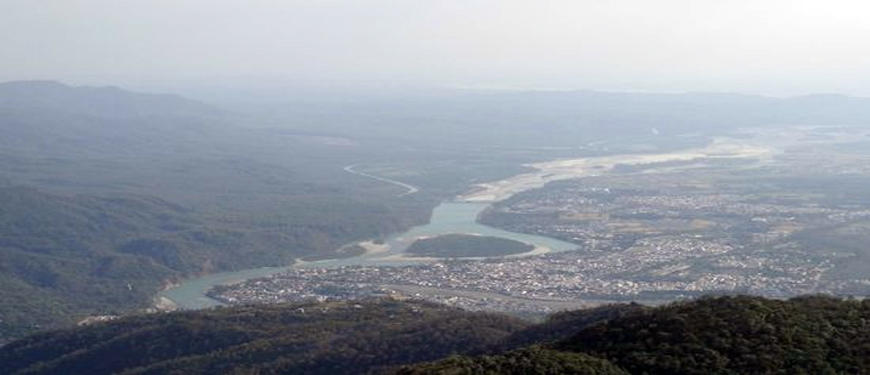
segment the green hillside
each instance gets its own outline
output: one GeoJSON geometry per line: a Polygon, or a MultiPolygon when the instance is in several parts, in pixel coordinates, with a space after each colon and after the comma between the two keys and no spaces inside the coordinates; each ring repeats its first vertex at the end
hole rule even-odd
{"type": "MultiPolygon", "coordinates": [[[[581,329],[571,337],[553,342],[545,336],[537,335],[544,344],[543,348],[532,348],[490,356],[452,358],[440,362],[404,368],[399,373],[478,374],[493,374],[513,366],[526,366],[528,373],[561,373],[608,374],[620,369],[632,374],[859,374],[870,373],[870,301],[852,301],[826,297],[801,297],[786,301],[743,296],[706,298],[690,302],[681,302],[655,308],[637,308],[617,313],[613,319],[581,329]],[[582,371],[566,370],[570,366],[584,366],[582,371]],[[608,362],[611,367],[604,367],[601,362],[608,362]]],[[[530,332],[541,332],[541,326],[533,326],[514,335],[528,336],[530,332]]],[[[582,321],[589,315],[571,313],[582,321]]],[[[553,330],[550,339],[564,335],[553,330]]],[[[565,319],[560,319],[563,324],[572,324],[565,319]]]]}
{"type": "Polygon", "coordinates": [[[333,251],[350,240],[375,237],[400,227],[397,214],[387,208],[338,200],[332,204],[332,210],[317,209],[317,202],[309,201],[288,209],[287,215],[303,221],[297,223],[288,218],[271,224],[252,223],[250,219],[226,217],[216,221],[211,214],[186,208],[153,197],[126,195],[118,197],[99,197],[84,195],[63,196],[25,187],[0,187],[0,329],[0,342],[35,330],[63,326],[91,314],[115,314],[150,306],[153,297],[167,282],[207,272],[293,264],[295,259],[316,254],[329,257],[333,251]]]}
{"type": "Polygon", "coordinates": [[[448,374],[455,375],[465,374],[498,375],[536,375],[559,374],[594,375],[628,375],[629,373],[605,360],[580,353],[563,352],[536,347],[532,347],[495,355],[489,355],[471,358],[460,356],[455,356],[439,362],[398,369],[395,374],[402,375],[448,374]]]}
{"type": "Polygon", "coordinates": [[[535,326],[500,314],[468,312],[429,303],[383,300],[248,306],[191,312],[140,315],[90,326],[36,334],[0,348],[0,374],[167,374],[258,373],[357,374],[361,373],[440,374],[626,374],[854,374],[870,372],[870,302],[820,297],[801,297],[786,301],[751,297],[713,297],[652,308],[624,304],[563,313],[535,326]]]}
{"type": "Polygon", "coordinates": [[[331,258],[345,255],[334,252],[350,242],[381,237],[424,222],[437,197],[396,199],[397,187],[347,173],[342,167],[360,160],[355,147],[336,148],[314,136],[280,135],[244,126],[257,119],[221,111],[199,102],[170,95],[141,94],[110,87],[72,87],[45,81],[0,83],[0,215],[0,343],[36,330],[63,326],[91,314],[116,314],[144,308],[166,282],[211,272],[287,265],[300,258],[331,258]]]}
{"type": "Polygon", "coordinates": [[[556,349],[586,353],[607,359],[633,373],[704,374],[733,374],[762,373],[853,374],[870,372],[870,301],[848,301],[824,297],[802,297],[786,301],[765,299],[757,297],[722,297],[703,299],[689,303],[678,303],[631,315],[580,331],[577,335],[556,345],[556,349]]]}
{"type": "Polygon", "coordinates": [[[207,311],[144,315],[92,326],[34,335],[0,349],[0,374],[103,374],[116,373],[137,374],[293,373],[358,374],[380,367],[438,359],[452,354],[469,353],[524,327],[527,323],[497,314],[474,313],[427,303],[372,301],[225,308],[207,311]]]}

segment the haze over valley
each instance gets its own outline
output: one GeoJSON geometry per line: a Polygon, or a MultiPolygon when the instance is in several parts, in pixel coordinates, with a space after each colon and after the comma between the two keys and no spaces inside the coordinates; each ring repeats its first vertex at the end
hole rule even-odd
{"type": "Polygon", "coordinates": [[[853,1],[614,1],[362,1],[139,1],[32,2],[0,1],[0,125],[0,374],[429,374],[870,373],[870,137],[870,93],[867,89],[867,5],[853,1]]]}
{"type": "MultiPolygon", "coordinates": [[[[861,123],[870,115],[865,99],[823,96],[786,99],[712,94],[621,94],[586,92],[483,94],[372,100],[347,108],[344,103],[320,103],[282,115],[232,111],[177,96],[134,93],[116,88],[72,87],[53,82],[34,81],[0,84],[4,121],[2,178],[5,182],[7,280],[21,286],[8,289],[6,331],[20,332],[96,316],[149,308],[160,290],[201,274],[301,264],[305,267],[384,266],[439,262],[430,249],[425,259],[401,253],[418,238],[465,233],[493,235],[530,245],[529,258],[505,260],[504,268],[542,260],[537,281],[546,276],[553,249],[588,260],[597,274],[624,255],[635,258],[647,241],[671,241],[675,245],[657,245],[645,267],[698,272],[695,286],[674,281],[675,273],[617,267],[616,289],[602,286],[578,294],[561,292],[590,287],[580,270],[569,288],[543,283],[546,292],[518,288],[490,290],[473,279],[494,273],[485,269],[492,260],[469,261],[466,281],[434,293],[431,298],[468,291],[527,296],[542,294],[564,300],[620,301],[647,290],[674,298],[706,292],[740,292],[784,296],[806,293],[864,293],[863,252],[850,247],[803,248],[798,240],[813,231],[841,231],[861,225],[862,191],[848,188],[865,177],[863,145],[868,136],[861,123]],[[765,252],[774,260],[743,260],[779,269],[799,286],[783,289],[780,281],[700,281],[719,278],[711,265],[688,268],[693,246],[715,246],[765,252]],[[573,201],[603,190],[617,198],[625,188],[662,201],[668,208],[638,206],[618,215],[648,215],[651,224],[616,218],[601,203],[577,206],[573,201]],[[738,194],[773,208],[720,222],[701,213],[713,200],[698,201],[702,186],[715,196],[717,210],[733,211],[745,203],[726,197],[738,194]],[[840,286],[813,285],[803,277],[841,279],[835,262],[852,269],[840,286]],[[448,217],[403,236],[401,232],[430,221],[431,210],[441,204],[448,217]],[[773,181],[804,181],[816,190],[793,190],[773,181]],[[692,214],[668,219],[675,198],[692,214]],[[568,196],[558,190],[570,185],[587,186],[568,196]],[[747,234],[782,239],[742,242],[747,234]],[[798,264],[818,257],[817,264],[804,271],[798,264]],[[757,173],[772,181],[759,191],[757,173]],[[800,255],[806,251],[832,254],[828,258],[800,255]],[[671,286],[629,287],[646,281],[671,286]],[[804,221],[812,212],[830,219],[804,221]],[[691,128],[698,116],[711,119],[691,128]],[[727,175],[736,182],[711,181],[727,175]],[[617,132],[607,123],[624,122],[617,132]],[[56,311],[42,308],[50,300],[56,311]]],[[[425,275],[397,284],[427,287],[440,284],[425,275]]],[[[364,279],[376,295],[396,280],[364,279]]],[[[288,300],[334,297],[308,292],[317,282],[288,300]]],[[[158,298],[161,308],[186,303],[158,298]]],[[[284,297],[258,297],[241,301],[281,301],[284,297]]],[[[507,280],[492,280],[502,288],[507,280]]]]}

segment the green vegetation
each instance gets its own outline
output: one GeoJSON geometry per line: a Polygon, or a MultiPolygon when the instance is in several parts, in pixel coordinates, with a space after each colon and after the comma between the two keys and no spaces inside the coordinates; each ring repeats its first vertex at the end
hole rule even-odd
{"type": "Polygon", "coordinates": [[[522,330],[514,333],[502,340],[490,350],[498,352],[520,348],[532,345],[549,343],[568,339],[575,334],[586,328],[625,316],[632,313],[649,309],[649,307],[634,303],[625,304],[610,304],[592,308],[557,312],[548,316],[546,320],[522,330]]]}
{"type": "Polygon", "coordinates": [[[722,297],[718,298],[704,298],[690,303],[677,303],[633,314],[580,331],[577,335],[556,345],[557,349],[585,353],[607,359],[632,373],[709,374],[780,373],[787,374],[805,373],[816,374],[867,373],[870,369],[870,301],[853,301],[824,297],[801,297],[786,301],[765,299],[757,297],[722,297]]]}
{"type": "Polygon", "coordinates": [[[244,128],[239,118],[194,101],[171,96],[137,94],[114,88],[73,88],[50,82],[25,82],[0,85],[0,215],[0,343],[36,330],[67,325],[86,315],[119,314],[146,307],[165,283],[206,273],[255,267],[287,265],[300,258],[329,258],[351,256],[361,250],[342,246],[356,241],[385,236],[425,221],[438,197],[396,199],[395,187],[343,172],[343,166],[360,160],[356,147],[334,150],[330,145],[244,128]]]}
{"type": "Polygon", "coordinates": [[[109,373],[139,374],[282,373],[341,374],[345,373],[456,374],[542,374],[565,373],[592,374],[736,374],[759,373],[812,374],[868,373],[870,362],[870,302],[812,296],[783,300],[739,296],[706,298],[652,308],[635,305],[615,305],[557,314],[544,323],[531,325],[500,314],[473,313],[429,303],[386,300],[248,306],[200,311],[132,316],[115,321],[33,335],[0,348],[0,374],[109,373]]]}
{"type": "Polygon", "coordinates": [[[501,238],[475,235],[455,234],[447,234],[415,241],[405,252],[421,256],[450,258],[455,257],[492,257],[524,253],[533,250],[534,246],[517,241],[501,238]]]}
{"type": "Polygon", "coordinates": [[[135,316],[102,324],[34,335],[0,348],[0,374],[107,374],[111,373],[142,374],[290,373],[359,374],[378,367],[433,360],[454,354],[469,353],[524,327],[526,323],[501,315],[469,312],[427,303],[383,301],[316,303],[214,309],[205,311],[135,316]]]}
{"type": "Polygon", "coordinates": [[[580,353],[562,352],[535,347],[513,351],[499,355],[470,358],[461,356],[452,357],[436,363],[404,368],[395,372],[399,375],[417,375],[432,374],[455,375],[502,375],[567,374],[590,375],[628,375],[629,373],[605,360],[580,353]]]}
{"type": "MultiPolygon", "coordinates": [[[[731,297],[703,298],[697,301],[676,303],[656,308],[636,308],[619,312],[616,318],[581,329],[572,337],[548,344],[494,356],[456,357],[439,362],[401,369],[400,373],[474,374],[507,373],[512,365],[529,370],[525,373],[561,373],[579,368],[578,373],[600,374],[619,373],[646,374],[854,374],[870,372],[870,327],[865,323],[870,317],[870,301],[856,301],[822,297],[801,297],[786,301],[741,296],[731,297]]],[[[529,331],[541,331],[538,325],[516,333],[524,336],[529,331]]],[[[564,325],[572,315],[565,315],[560,319],[564,325]]],[[[584,321],[588,315],[580,314],[574,316],[584,321]]],[[[550,341],[546,336],[538,336],[542,342],[550,341]]]]}
{"type": "Polygon", "coordinates": [[[349,241],[377,236],[403,227],[399,215],[387,208],[373,207],[365,210],[361,204],[348,200],[332,205],[331,210],[318,209],[314,202],[308,202],[309,208],[292,210],[282,225],[254,225],[240,219],[210,220],[202,213],[154,198],[140,197],[101,198],[90,196],[62,196],[22,187],[0,188],[0,300],[0,341],[32,331],[71,323],[86,315],[116,314],[150,305],[153,296],[168,282],[206,272],[292,264],[296,258],[307,256],[333,257],[354,255],[360,249],[348,248],[334,253],[349,241]]]}
{"type": "MultiPolygon", "coordinates": [[[[27,190],[32,203],[15,205],[12,195],[0,202],[0,343],[34,330],[67,324],[84,315],[120,313],[144,307],[164,282],[205,273],[252,267],[285,265],[296,259],[319,259],[357,254],[359,249],[336,250],[348,243],[387,236],[426,221],[433,206],[479,181],[497,180],[521,172],[528,161],[602,152],[598,150],[549,147],[552,134],[522,120],[512,122],[511,131],[491,131],[515,114],[496,120],[461,101],[448,103],[411,100],[397,106],[394,99],[359,105],[329,100],[283,103],[257,114],[228,112],[178,96],[139,94],[112,87],[69,87],[53,81],[0,83],[0,188],[27,190]],[[357,165],[357,170],[392,178],[421,187],[420,192],[399,198],[403,188],[345,172],[347,165],[357,165]],[[518,131],[527,136],[517,145],[518,131]],[[29,228],[27,233],[18,233],[14,227],[29,228]],[[534,147],[524,144],[534,138],[534,147]]],[[[564,144],[581,144],[575,139],[564,144]]]]}
{"type": "MultiPolygon", "coordinates": [[[[364,239],[381,238],[427,220],[431,207],[475,183],[496,180],[524,171],[520,165],[530,161],[624,152],[665,150],[706,144],[706,136],[672,137],[675,133],[722,134],[736,127],[774,123],[865,124],[867,106],[862,102],[851,103],[849,112],[809,98],[782,101],[766,98],[696,95],[633,95],[590,93],[526,93],[354,102],[329,100],[276,103],[275,112],[256,115],[228,113],[179,97],[135,94],[115,88],[73,88],[50,82],[0,84],[0,241],[0,344],[35,330],[63,326],[89,314],[121,314],[150,305],[150,297],[168,281],[216,271],[288,264],[296,259],[317,259],[358,254],[361,248],[343,245],[364,239]],[[402,188],[345,172],[347,165],[357,165],[357,170],[395,179],[421,187],[420,192],[398,198],[402,188]],[[649,134],[653,126],[666,136],[649,134]]],[[[176,346],[198,347],[185,340],[202,339],[208,345],[248,339],[225,322],[217,322],[213,337],[198,329],[212,323],[197,322],[154,331],[147,341],[121,322],[118,328],[146,344],[128,346],[122,336],[102,336],[94,341],[124,343],[112,360],[137,356],[152,343],[167,351],[147,359],[156,366],[175,366],[176,346]],[[178,327],[191,328],[174,344],[156,345],[178,327]]],[[[825,227],[797,238],[814,254],[841,247],[851,253],[833,260],[851,276],[866,275],[866,220],[825,227]]],[[[747,221],[733,215],[721,216],[722,227],[702,222],[706,213],[691,206],[685,222],[662,221],[660,212],[614,212],[609,220],[642,221],[661,231],[679,230],[687,223],[693,233],[708,231],[720,237],[738,232],[747,237],[768,231],[803,229],[747,221]]],[[[820,164],[797,164],[798,171],[832,171],[822,179],[817,174],[798,182],[811,185],[821,180],[838,187],[835,194],[805,200],[806,206],[838,204],[859,207],[867,203],[866,178],[843,180],[848,172],[867,163],[827,164],[810,154],[806,159],[820,164]]],[[[508,336],[509,347],[561,339],[590,322],[616,318],[603,311],[600,318],[572,316],[508,336]]],[[[771,186],[795,186],[794,173],[759,169],[748,176],[765,175],[764,184],[749,192],[759,199],[745,202],[753,208],[770,199],[771,186]]],[[[438,256],[495,256],[514,246],[495,246],[486,239],[470,245],[469,253],[439,252],[438,256]]],[[[597,218],[538,212],[541,223],[591,221],[597,218]]],[[[361,363],[391,363],[354,347],[345,357],[361,363]]],[[[641,236],[625,226],[626,234],[614,236],[612,248],[625,248],[641,236]]],[[[292,350],[320,355],[337,344],[309,347],[294,341],[292,350]]],[[[178,363],[198,368],[207,358],[190,359],[187,352],[178,363]]],[[[799,220],[828,221],[833,215],[798,215],[799,220]]],[[[616,199],[609,192],[590,197],[609,204],[616,199]]],[[[502,215],[484,219],[508,224],[517,219],[502,215]]],[[[264,342],[264,348],[281,352],[283,343],[264,342]]],[[[285,369],[283,350],[274,361],[274,368],[285,369]]],[[[190,314],[135,318],[172,320],[190,314]]],[[[657,185],[630,180],[630,189],[657,185]]],[[[716,180],[700,180],[698,186],[715,186],[716,180]]],[[[286,365],[295,370],[299,361],[292,358],[286,365]]],[[[243,310],[256,317],[263,308],[243,310]]],[[[607,351],[596,349],[595,355],[610,358],[607,351]]],[[[64,363],[81,359],[70,352],[64,363]]],[[[817,261],[797,252],[796,259],[817,261]]],[[[220,356],[206,348],[208,358],[220,356]]],[[[790,215],[776,215],[784,223],[790,215]]],[[[420,355],[412,360],[436,359],[420,355]]],[[[783,205],[794,199],[781,196],[783,205]]]]}
{"type": "Polygon", "coordinates": [[[187,219],[183,209],[160,200],[143,198],[103,199],[88,197],[61,197],[26,188],[0,188],[0,300],[0,338],[13,337],[37,328],[48,328],[71,321],[82,314],[116,312],[124,306],[144,306],[163,281],[195,268],[196,259],[187,254],[198,248],[195,241],[170,240],[161,238],[173,232],[190,235],[199,231],[187,219]]]}

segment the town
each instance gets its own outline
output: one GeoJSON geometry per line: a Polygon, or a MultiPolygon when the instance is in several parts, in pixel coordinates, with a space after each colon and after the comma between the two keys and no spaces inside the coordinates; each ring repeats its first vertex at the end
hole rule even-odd
{"type": "Polygon", "coordinates": [[[268,278],[251,280],[239,284],[217,287],[210,293],[211,297],[230,304],[267,303],[314,300],[353,299],[392,295],[440,302],[473,310],[509,311],[520,314],[548,313],[558,309],[620,301],[633,301],[656,303],[713,292],[758,294],[781,297],[812,293],[835,292],[859,288],[870,289],[870,280],[824,281],[820,277],[834,266],[831,261],[806,259],[799,253],[789,256],[761,253],[751,254],[722,243],[680,238],[661,238],[641,241],[626,251],[613,253],[578,251],[522,258],[475,261],[443,261],[430,264],[400,267],[384,266],[350,266],[334,268],[300,268],[268,278]]]}
{"type": "Polygon", "coordinates": [[[411,266],[367,265],[319,268],[314,263],[274,276],[216,288],[208,295],[225,303],[238,304],[312,300],[355,299],[383,296],[429,300],[474,310],[507,311],[522,315],[544,314],[557,310],[626,301],[655,304],[708,294],[751,294],[779,298],[808,294],[863,295],[870,293],[866,244],[870,239],[870,194],[861,188],[868,169],[854,158],[821,161],[787,153],[777,160],[748,168],[752,161],[701,159],[663,165],[632,166],[609,174],[553,182],[543,187],[522,192],[494,204],[479,217],[480,223],[514,232],[546,236],[577,244],[579,250],[515,258],[505,257],[482,260],[445,259],[411,266]]]}

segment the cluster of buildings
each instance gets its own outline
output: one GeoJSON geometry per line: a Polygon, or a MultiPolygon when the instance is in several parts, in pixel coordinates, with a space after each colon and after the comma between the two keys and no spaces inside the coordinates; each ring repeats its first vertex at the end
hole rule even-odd
{"type": "Polygon", "coordinates": [[[757,243],[771,243],[783,239],[795,231],[807,226],[834,225],[870,217],[870,211],[862,208],[847,208],[826,206],[813,202],[803,202],[793,197],[794,202],[759,202],[761,198],[752,194],[719,193],[714,191],[682,191],[678,189],[656,190],[654,186],[645,191],[633,189],[586,187],[581,188],[560,186],[556,188],[547,187],[518,199],[498,205],[496,209],[482,219],[486,222],[511,231],[552,237],[605,250],[624,248],[623,244],[614,242],[621,237],[635,238],[663,233],[702,232],[706,229],[720,229],[734,235],[749,234],[757,243]]]}
{"type": "MultiPolygon", "coordinates": [[[[482,217],[482,222],[516,232],[542,235],[578,243],[582,250],[527,257],[445,261],[413,266],[350,266],[337,268],[297,269],[265,279],[253,280],[212,290],[212,297],[230,303],[268,303],[288,301],[367,298],[374,296],[407,297],[435,301],[472,310],[495,310],[522,313],[544,313],[571,307],[629,300],[652,303],[712,293],[742,293],[781,297],[818,293],[845,295],[870,295],[870,274],[854,278],[834,276],[845,258],[857,255],[846,251],[828,251],[813,244],[814,238],[800,240],[794,235],[811,228],[838,228],[839,232],[850,230],[850,223],[867,222],[870,212],[864,204],[851,204],[838,196],[828,197],[797,187],[781,191],[759,190],[751,178],[728,186],[717,186],[701,174],[688,179],[673,178],[646,181],[641,177],[604,177],[600,180],[566,181],[515,196],[501,203],[482,217]],[[604,182],[607,187],[589,185],[604,182]]],[[[858,226],[855,231],[866,231],[867,226],[858,226]]]]}
{"type": "Polygon", "coordinates": [[[267,278],[254,280],[213,290],[210,296],[227,303],[271,303],[292,301],[369,298],[375,296],[407,297],[434,301],[474,310],[492,310],[522,313],[544,313],[559,309],[606,302],[631,300],[644,301],[669,300],[713,292],[760,294],[781,297],[811,293],[834,292],[837,286],[822,279],[822,275],[833,267],[832,262],[813,260],[795,251],[788,256],[746,251],[722,242],[666,236],[641,240],[626,250],[613,252],[577,251],[522,258],[506,258],[477,261],[449,261],[410,266],[349,266],[334,268],[301,268],[267,278]]]}

